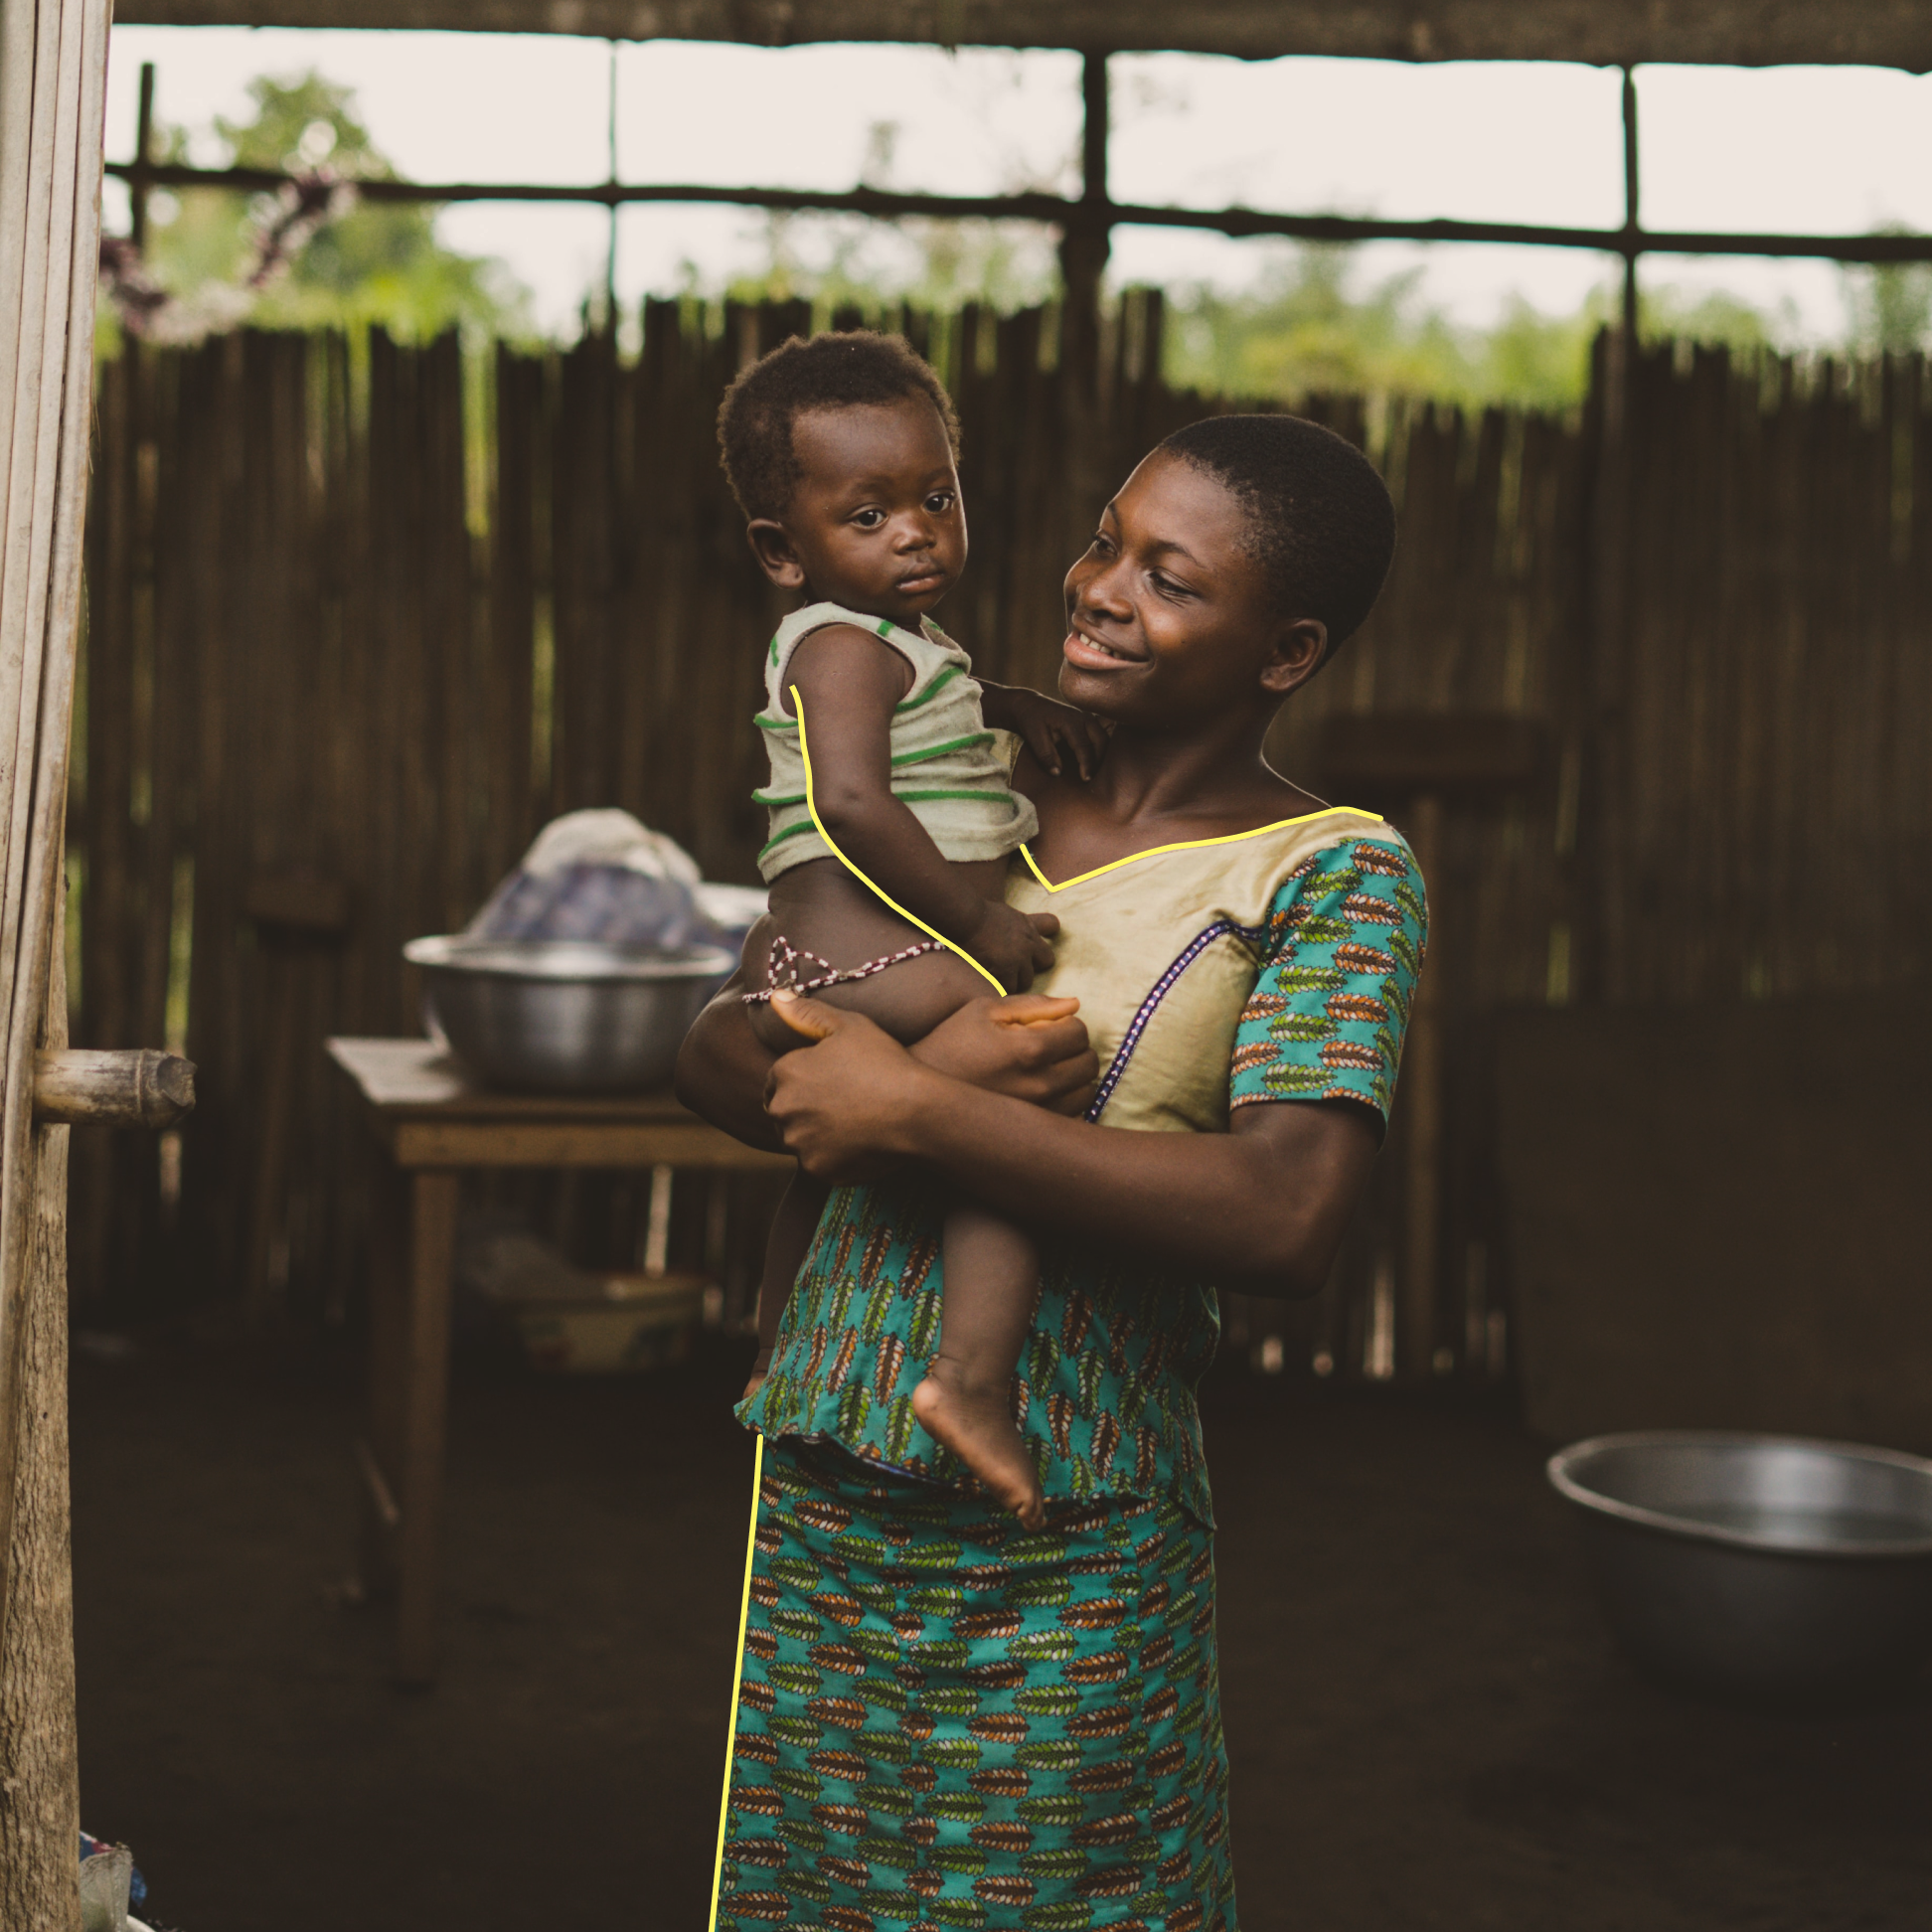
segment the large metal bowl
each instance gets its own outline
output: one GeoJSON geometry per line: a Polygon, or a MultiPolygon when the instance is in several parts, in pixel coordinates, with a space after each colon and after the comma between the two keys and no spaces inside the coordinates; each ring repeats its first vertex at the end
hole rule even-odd
{"type": "Polygon", "coordinates": [[[737,962],[724,948],[647,949],[578,941],[487,940],[447,935],[415,939],[403,948],[404,957],[423,973],[425,1016],[457,1055],[490,1085],[524,1091],[575,1093],[641,1091],[666,1085],[682,1039],[701,1008],[737,962]]]}
{"type": "Polygon", "coordinates": [[[1863,1695],[1904,1688],[1932,1654],[1932,1462],[1875,1448],[1765,1435],[1671,1431],[1601,1436],[1574,1444],[1549,1459],[1547,1478],[1576,1509],[1601,1604],[1622,1645],[1643,1667],[1673,1683],[1754,1701],[1863,1695]]]}

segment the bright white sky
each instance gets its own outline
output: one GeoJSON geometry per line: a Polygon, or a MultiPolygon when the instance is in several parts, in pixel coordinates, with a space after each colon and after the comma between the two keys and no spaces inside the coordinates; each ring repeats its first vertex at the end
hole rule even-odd
{"type": "MultiPolygon", "coordinates": [[[[1612,226],[1622,220],[1619,77],[1609,70],[1526,64],[1414,65],[1299,59],[1260,64],[1166,54],[1115,58],[1111,188],[1120,201],[1612,226]]],[[[622,180],[852,187],[878,121],[898,123],[889,181],[906,189],[972,194],[1039,185],[1072,189],[1078,132],[1078,61],[1072,54],[847,46],[781,50],[663,42],[620,46],[616,58],[618,168],[622,180]]],[[[602,42],[551,36],[125,27],[113,29],[107,127],[110,158],[132,153],[140,63],[156,63],[158,114],[191,128],[246,113],[245,82],[314,69],[354,87],[373,137],[404,174],[426,180],[596,182],[608,175],[610,48],[602,42]]],[[[1889,221],[1932,230],[1932,80],[1873,69],[1647,69],[1639,72],[1644,221],[1650,228],[1850,233],[1889,221]]],[[[598,209],[481,204],[447,210],[438,231],[448,245],[501,256],[537,294],[540,322],[563,328],[602,271],[609,218],[598,209]]],[[[1569,309],[1607,272],[1601,257],[1561,250],[1377,244],[1362,252],[1365,278],[1423,262],[1427,295],[1467,320],[1484,321],[1514,292],[1546,309],[1569,309]]],[[[762,258],[761,217],[737,210],[650,207],[620,217],[619,285],[624,301],[676,288],[689,261],[706,287],[762,258]]],[[[1844,328],[1841,274],[1829,264],[1652,258],[1645,273],[1690,288],[1719,287],[1790,309],[1793,336],[1831,338],[1844,328]]],[[[1243,283],[1255,270],[1256,245],[1166,230],[1117,230],[1112,268],[1116,281],[1243,283]]],[[[110,183],[108,225],[125,226],[125,195],[110,183]]]]}

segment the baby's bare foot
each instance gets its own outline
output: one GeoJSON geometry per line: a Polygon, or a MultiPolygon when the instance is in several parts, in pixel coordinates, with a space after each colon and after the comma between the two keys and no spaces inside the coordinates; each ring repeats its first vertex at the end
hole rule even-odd
{"type": "Polygon", "coordinates": [[[1040,1480],[1012,1414],[1005,1382],[997,1391],[967,1388],[954,1366],[939,1358],[930,1365],[926,1377],[912,1390],[912,1407],[920,1423],[934,1438],[960,1458],[1000,1504],[1012,1511],[1029,1530],[1042,1529],[1045,1520],[1044,1495],[1040,1480]]]}

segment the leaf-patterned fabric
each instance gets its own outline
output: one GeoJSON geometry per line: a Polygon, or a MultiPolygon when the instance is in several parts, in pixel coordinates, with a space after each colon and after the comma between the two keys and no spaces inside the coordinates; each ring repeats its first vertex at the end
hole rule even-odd
{"type": "Polygon", "coordinates": [[[1281,1099],[1360,1100],[1387,1120],[1411,999],[1427,940],[1427,912],[1420,876],[1406,847],[1364,838],[1323,851],[1298,865],[1270,909],[1267,957],[1238,1023],[1229,1083],[1229,1108],[1281,1099]]]}
{"type": "Polygon", "coordinates": [[[729,1932],[784,1926],[867,1932],[908,1927],[1027,1928],[1027,1932],[1235,1932],[1208,1531],[1175,1503],[1127,1499],[1054,1506],[1042,1532],[976,1498],[869,1470],[833,1445],[766,1444],[720,1885],[719,1924],[729,1932]]]}

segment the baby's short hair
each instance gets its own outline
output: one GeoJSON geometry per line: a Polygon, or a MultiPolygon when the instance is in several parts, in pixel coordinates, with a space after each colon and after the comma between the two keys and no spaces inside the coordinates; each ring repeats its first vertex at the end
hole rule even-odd
{"type": "Polygon", "coordinates": [[[933,369],[901,337],[859,330],[790,338],[743,370],[726,391],[719,411],[718,432],[724,468],[734,497],[748,519],[779,519],[803,474],[792,447],[795,417],[812,410],[888,403],[915,396],[930,401],[940,416],[955,456],[960,446],[959,424],[952,401],[933,369]]]}
{"type": "Polygon", "coordinates": [[[1385,484],[1361,449],[1314,421],[1285,414],[1238,414],[1205,418],[1174,433],[1159,446],[1221,481],[1248,513],[1249,551],[1265,565],[1290,616],[1319,618],[1328,628],[1328,656],[1363,624],[1380,591],[1391,562],[1395,538],[1394,508],[1385,484]]]}

